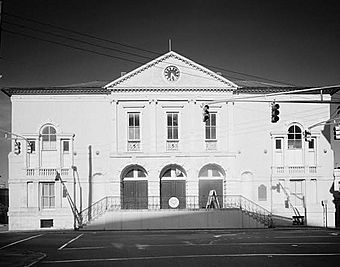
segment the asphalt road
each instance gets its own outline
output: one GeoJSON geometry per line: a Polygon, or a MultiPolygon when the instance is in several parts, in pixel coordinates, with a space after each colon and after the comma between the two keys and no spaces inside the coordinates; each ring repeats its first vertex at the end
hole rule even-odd
{"type": "Polygon", "coordinates": [[[170,266],[174,267],[185,266],[303,266],[338,266],[340,262],[340,231],[329,229],[289,229],[232,230],[186,231],[166,231],[116,232],[105,231],[91,232],[86,231],[42,232],[6,232],[0,233],[0,266],[127,266],[154,266],[161,267],[170,266]]]}

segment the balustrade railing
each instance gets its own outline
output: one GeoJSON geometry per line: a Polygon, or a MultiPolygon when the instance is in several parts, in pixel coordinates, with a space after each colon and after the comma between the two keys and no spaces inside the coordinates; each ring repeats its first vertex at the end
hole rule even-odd
{"type": "MultiPolygon", "coordinates": [[[[93,204],[89,207],[80,212],[80,216],[82,221],[82,225],[86,225],[90,221],[95,219],[107,211],[120,210],[137,210],[141,209],[148,210],[176,209],[195,210],[200,210],[205,209],[205,205],[202,205],[202,200],[197,196],[188,196],[179,199],[178,203],[174,202],[173,207],[158,196],[153,196],[138,198],[122,198],[118,196],[106,196],[93,204]]],[[[271,213],[256,203],[240,195],[226,195],[222,197],[224,203],[220,203],[220,209],[227,209],[236,208],[241,210],[260,222],[268,226],[271,226],[271,213]]]]}
{"type": "Polygon", "coordinates": [[[26,171],[26,176],[55,176],[57,171],[63,176],[67,176],[70,175],[70,169],[68,168],[63,168],[59,169],[55,168],[27,168],[26,171]]]}
{"type": "Polygon", "coordinates": [[[274,175],[275,174],[280,175],[284,175],[288,174],[292,175],[307,174],[312,174],[317,173],[317,166],[274,166],[276,167],[272,167],[274,175]]]}

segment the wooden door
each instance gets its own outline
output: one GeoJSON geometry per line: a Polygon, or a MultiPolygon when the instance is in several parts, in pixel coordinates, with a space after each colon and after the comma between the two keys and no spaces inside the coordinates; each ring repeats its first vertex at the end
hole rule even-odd
{"type": "Polygon", "coordinates": [[[176,208],[184,209],[186,206],[186,190],[185,192],[186,186],[186,181],[184,180],[162,180],[161,183],[161,208],[164,209],[168,209],[172,208],[169,204],[169,199],[173,197],[177,198],[179,202],[179,204],[176,208]]]}
{"type": "Polygon", "coordinates": [[[207,203],[210,190],[215,190],[217,194],[218,200],[221,208],[223,205],[223,180],[221,179],[200,179],[199,182],[199,202],[200,208],[205,208],[207,203]]]}
{"type": "Polygon", "coordinates": [[[123,209],[147,209],[148,207],[148,187],[147,182],[146,180],[136,181],[128,180],[130,181],[124,181],[123,184],[123,209]]]}

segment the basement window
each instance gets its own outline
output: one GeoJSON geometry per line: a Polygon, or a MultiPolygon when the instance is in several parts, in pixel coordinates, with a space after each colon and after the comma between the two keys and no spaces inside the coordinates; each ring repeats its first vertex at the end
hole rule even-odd
{"type": "Polygon", "coordinates": [[[40,228],[52,228],[53,226],[53,219],[41,219],[40,222],[40,228]]]}

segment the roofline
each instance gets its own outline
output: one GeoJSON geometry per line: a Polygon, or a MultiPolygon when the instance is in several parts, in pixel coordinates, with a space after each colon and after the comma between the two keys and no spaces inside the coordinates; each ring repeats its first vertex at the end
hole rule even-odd
{"type": "MultiPolygon", "coordinates": [[[[116,88],[116,92],[121,92],[134,91],[138,92],[153,91],[201,91],[218,92],[233,91],[234,94],[263,94],[284,92],[288,92],[298,90],[311,89],[316,87],[293,87],[289,86],[285,87],[276,87],[240,87],[235,90],[231,90],[231,88],[227,87],[120,87],[116,88]]],[[[64,87],[5,87],[0,90],[9,97],[13,95],[80,95],[82,94],[93,95],[97,94],[102,95],[109,95],[112,91],[106,88],[98,86],[90,87],[68,87],[62,86],[64,87]]],[[[338,87],[323,89],[322,92],[324,94],[328,94],[332,95],[340,90],[340,86],[338,87]]],[[[292,94],[320,94],[320,90],[312,90],[305,92],[297,92],[292,94]]]]}
{"type": "Polygon", "coordinates": [[[107,95],[111,93],[106,89],[102,87],[32,87],[28,88],[18,87],[6,87],[1,89],[1,91],[5,94],[10,97],[13,95],[62,95],[66,94],[70,95],[89,94],[99,94],[103,95],[105,94],[107,95]]]}
{"type": "Polygon", "coordinates": [[[233,82],[224,77],[223,76],[216,73],[198,63],[179,54],[173,51],[170,51],[144,64],[120,77],[115,80],[110,82],[103,87],[110,89],[108,90],[113,90],[118,87],[119,84],[130,78],[151,67],[152,66],[164,61],[171,57],[174,57],[182,61],[186,61],[191,65],[195,65],[202,71],[218,80],[222,83],[229,85],[231,89],[231,90],[235,90],[240,87],[239,86],[233,82]]]}
{"type": "MultiPolygon", "coordinates": [[[[247,94],[268,93],[288,92],[296,90],[299,90],[312,89],[317,87],[294,87],[288,86],[284,87],[280,86],[282,87],[242,87],[238,88],[235,92],[235,94],[239,94],[242,93],[247,94]]],[[[324,94],[328,94],[332,95],[339,91],[340,89],[340,85],[339,87],[323,89],[322,92],[324,94]]],[[[320,94],[320,89],[316,89],[316,90],[307,91],[303,92],[297,92],[293,94],[320,94]]]]}

